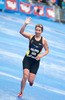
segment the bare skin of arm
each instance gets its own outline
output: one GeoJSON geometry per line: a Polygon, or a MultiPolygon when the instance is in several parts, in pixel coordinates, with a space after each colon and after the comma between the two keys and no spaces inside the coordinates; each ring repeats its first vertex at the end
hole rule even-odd
{"type": "Polygon", "coordinates": [[[39,60],[43,57],[49,53],[49,49],[48,46],[47,41],[44,37],[43,39],[43,44],[45,51],[42,55],[39,54],[36,58],[36,60],[39,60]]]}
{"type": "Polygon", "coordinates": [[[29,39],[31,39],[33,35],[33,34],[28,33],[24,32],[25,28],[27,25],[28,24],[32,23],[29,21],[31,21],[31,17],[27,18],[29,19],[26,18],[26,20],[20,31],[20,35],[21,34],[25,37],[29,39]]]}

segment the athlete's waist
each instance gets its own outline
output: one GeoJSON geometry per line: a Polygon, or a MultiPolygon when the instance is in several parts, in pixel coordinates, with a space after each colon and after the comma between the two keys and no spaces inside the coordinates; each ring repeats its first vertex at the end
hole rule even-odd
{"type": "Polygon", "coordinates": [[[39,61],[41,60],[37,60],[35,59],[37,58],[32,55],[24,55],[27,57],[33,60],[39,61]]]}

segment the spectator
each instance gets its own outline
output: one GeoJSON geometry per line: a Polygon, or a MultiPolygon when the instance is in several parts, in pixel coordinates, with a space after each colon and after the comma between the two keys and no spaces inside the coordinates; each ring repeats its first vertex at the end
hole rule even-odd
{"type": "Polygon", "coordinates": [[[40,4],[40,0],[35,0],[37,4],[40,4]]]}
{"type": "Polygon", "coordinates": [[[58,0],[58,5],[61,9],[62,7],[62,0],[58,0]]]}
{"type": "Polygon", "coordinates": [[[37,3],[40,4],[40,0],[37,0],[37,3]]]}
{"type": "Polygon", "coordinates": [[[41,4],[46,3],[46,0],[35,0],[37,4],[41,4]]]}
{"type": "Polygon", "coordinates": [[[46,0],[47,5],[53,7],[53,5],[55,5],[56,0],[46,0]]]}
{"type": "Polygon", "coordinates": [[[40,0],[41,3],[46,3],[46,0],[40,0]]]}
{"type": "Polygon", "coordinates": [[[31,4],[43,4],[43,6],[46,2],[46,0],[25,0],[31,4]]]}
{"type": "Polygon", "coordinates": [[[65,0],[63,0],[62,3],[62,9],[65,9],[65,0]]]}

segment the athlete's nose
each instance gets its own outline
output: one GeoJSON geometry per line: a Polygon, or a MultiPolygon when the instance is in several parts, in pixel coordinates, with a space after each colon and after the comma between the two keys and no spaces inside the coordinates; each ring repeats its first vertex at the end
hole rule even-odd
{"type": "Polygon", "coordinates": [[[38,29],[36,32],[37,33],[39,33],[38,29]]]}

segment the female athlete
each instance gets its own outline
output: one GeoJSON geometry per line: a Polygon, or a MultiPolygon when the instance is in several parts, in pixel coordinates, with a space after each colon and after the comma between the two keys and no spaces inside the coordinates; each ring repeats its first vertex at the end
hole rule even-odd
{"type": "Polygon", "coordinates": [[[20,35],[21,34],[25,37],[29,39],[29,49],[25,56],[23,60],[23,77],[21,83],[21,90],[19,94],[18,93],[18,97],[21,97],[23,95],[23,91],[26,84],[27,78],[31,87],[32,86],[34,82],[35,77],[39,67],[40,59],[49,53],[49,48],[48,47],[47,40],[43,37],[41,35],[43,31],[43,26],[39,24],[38,23],[35,27],[35,35],[24,32],[26,26],[31,23],[30,20],[31,22],[31,17],[30,17],[28,18],[27,18],[25,22],[20,31],[20,35]],[[43,46],[45,50],[46,51],[42,54],[40,54],[42,50],[43,46]]]}

